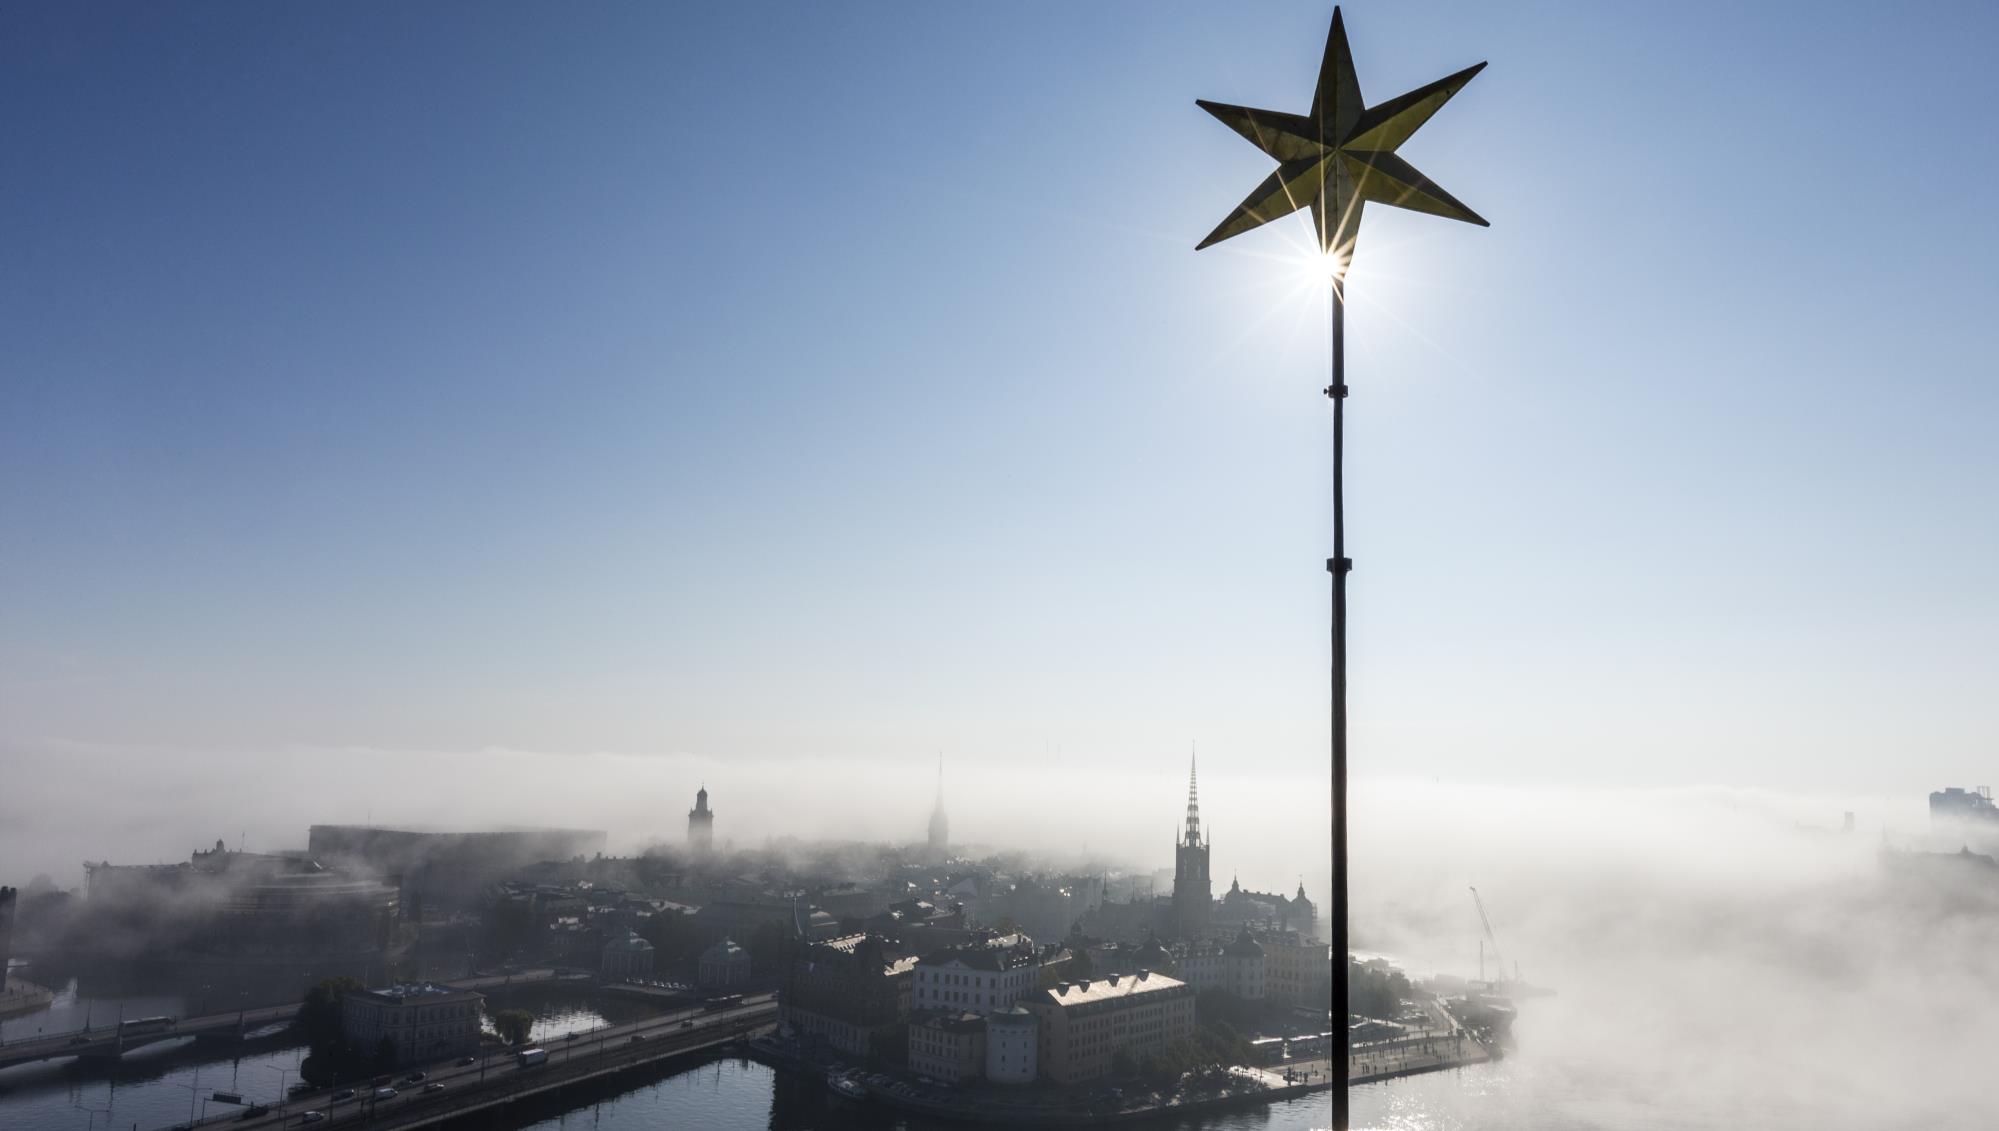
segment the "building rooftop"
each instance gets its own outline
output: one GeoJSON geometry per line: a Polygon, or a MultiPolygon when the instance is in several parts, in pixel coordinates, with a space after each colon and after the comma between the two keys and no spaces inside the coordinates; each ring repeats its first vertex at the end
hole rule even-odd
{"type": "Polygon", "coordinates": [[[955,1033],[963,1033],[977,1031],[985,1027],[985,1019],[978,1014],[960,1011],[929,1014],[920,1017],[914,1022],[920,1026],[955,1033]]]}
{"type": "Polygon", "coordinates": [[[750,953],[731,939],[726,938],[706,949],[700,956],[700,961],[724,961],[739,957],[748,958],[750,953]]]}
{"type": "Polygon", "coordinates": [[[1185,987],[1186,983],[1157,973],[1142,971],[1134,975],[1114,975],[1104,978],[1060,983],[1035,995],[1034,1000],[1047,1002],[1065,1008],[1079,1005],[1110,1001],[1185,987]]]}
{"type": "Polygon", "coordinates": [[[455,997],[480,997],[476,991],[441,983],[422,982],[418,983],[399,983],[384,987],[360,991],[363,995],[387,1002],[402,1003],[419,999],[441,999],[455,997]]]}

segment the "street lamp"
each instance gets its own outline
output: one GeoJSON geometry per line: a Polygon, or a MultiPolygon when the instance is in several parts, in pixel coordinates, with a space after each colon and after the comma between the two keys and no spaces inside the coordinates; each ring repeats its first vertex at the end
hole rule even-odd
{"type": "MultiPolygon", "coordinates": [[[[1333,405],[1333,556],[1325,562],[1332,579],[1331,733],[1333,914],[1331,918],[1334,999],[1345,1009],[1349,963],[1346,630],[1346,579],[1353,565],[1345,550],[1343,490],[1344,405],[1349,391],[1344,379],[1344,324],[1346,280],[1364,204],[1372,201],[1486,226],[1487,222],[1399,157],[1394,151],[1482,69],[1484,62],[1390,100],[1368,107],[1361,96],[1340,12],[1336,6],[1309,114],[1297,115],[1197,100],[1197,104],[1277,161],[1279,167],[1196,247],[1207,247],[1309,207],[1317,252],[1330,284],[1331,382],[1323,391],[1333,405]]],[[[1345,1086],[1334,1087],[1334,1128],[1346,1131],[1350,1123],[1345,1086]]],[[[1351,1057],[1349,1028],[1339,1024],[1343,1060],[1351,1057]]]]}
{"type": "MultiPolygon", "coordinates": [[[[199,1097],[199,1080],[200,1064],[195,1066],[194,1082],[190,1084],[176,1083],[176,1085],[190,1091],[189,1125],[199,1122],[196,1118],[196,1101],[199,1097]]],[[[201,1099],[201,1118],[205,1120],[205,1113],[206,1099],[201,1099]]]]}
{"type": "Polygon", "coordinates": [[[286,1078],[292,1070],[291,1066],[267,1064],[263,1066],[266,1070],[278,1071],[280,1075],[280,1089],[278,1101],[278,1109],[281,1115],[284,1111],[288,1094],[285,1088],[285,1082],[286,1078]]]}

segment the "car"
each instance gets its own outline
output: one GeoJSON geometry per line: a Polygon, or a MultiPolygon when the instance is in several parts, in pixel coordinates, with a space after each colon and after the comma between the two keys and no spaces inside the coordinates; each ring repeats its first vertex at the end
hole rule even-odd
{"type": "Polygon", "coordinates": [[[295,1097],[301,1095],[309,1093],[315,1090],[317,1086],[309,1082],[300,1081],[291,1085],[288,1089],[288,1095],[295,1097]]]}
{"type": "Polygon", "coordinates": [[[396,1089],[392,1087],[385,1086],[376,1088],[373,1094],[373,1098],[378,1102],[395,1098],[399,1094],[396,1089]]]}
{"type": "Polygon", "coordinates": [[[684,1029],[690,1029],[695,1027],[695,1020],[691,1019],[685,1019],[680,1022],[679,1028],[684,1029]]]}
{"type": "Polygon", "coordinates": [[[440,1082],[430,1082],[425,1085],[423,1089],[424,1093],[432,1093],[439,1092],[445,1089],[445,1085],[440,1082]]]}
{"type": "Polygon", "coordinates": [[[91,1038],[84,1035],[78,1035],[70,1038],[67,1043],[70,1045],[90,1044],[91,1038]]]}
{"type": "Polygon", "coordinates": [[[330,1101],[336,1103],[354,1099],[356,1095],[355,1089],[345,1088],[336,1091],[330,1096],[330,1101]]]}
{"type": "Polygon", "coordinates": [[[563,1039],[566,1041],[574,1041],[579,1039],[579,1034],[574,1032],[566,1033],[563,1039]]]}
{"type": "Polygon", "coordinates": [[[301,1114],[300,1123],[305,1124],[317,1123],[324,1121],[327,1117],[325,1111],[315,1110],[309,1110],[301,1114]]]}
{"type": "Polygon", "coordinates": [[[455,1062],[456,1066],[463,1067],[477,1063],[478,1057],[469,1055],[458,1058],[455,1062]]]}
{"type": "Polygon", "coordinates": [[[245,1108],[239,1120],[248,1120],[260,1117],[269,1113],[270,1109],[267,1105],[253,1105],[245,1108]]]}
{"type": "Polygon", "coordinates": [[[634,1033],[629,1036],[628,1041],[631,1042],[638,1042],[646,1039],[646,1035],[642,1033],[634,1033]]]}
{"type": "Polygon", "coordinates": [[[413,1084],[424,1082],[427,1078],[427,1073],[421,1071],[418,1071],[407,1074],[404,1078],[404,1082],[413,1084]]]}

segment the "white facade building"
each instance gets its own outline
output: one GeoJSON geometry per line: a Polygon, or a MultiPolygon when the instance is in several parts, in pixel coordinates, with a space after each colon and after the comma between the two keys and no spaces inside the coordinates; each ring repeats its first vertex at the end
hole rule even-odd
{"type": "Polygon", "coordinates": [[[342,1037],[354,1048],[369,1055],[386,1039],[393,1045],[400,1063],[412,1064],[469,1053],[477,1049],[481,1027],[483,996],[477,992],[437,983],[404,983],[383,988],[349,992],[341,998],[342,1037]]]}
{"type": "Polygon", "coordinates": [[[1009,1084],[1032,1083],[1037,1075],[1038,1018],[1019,1004],[991,1013],[987,1019],[985,1076],[991,1082],[1009,1084]]]}
{"type": "Polygon", "coordinates": [[[1039,961],[1030,941],[1023,944],[1005,948],[975,946],[946,949],[922,958],[915,967],[911,1006],[918,1010],[965,1010],[984,1012],[1008,1008],[1035,985],[1039,961]]]}

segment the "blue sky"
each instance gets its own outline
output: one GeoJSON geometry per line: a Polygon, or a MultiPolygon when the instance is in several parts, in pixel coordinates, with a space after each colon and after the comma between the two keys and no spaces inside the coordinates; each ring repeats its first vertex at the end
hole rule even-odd
{"type": "MultiPolygon", "coordinates": [[[[1192,246],[1269,170],[1263,157],[1193,106],[1196,97],[1302,111],[1309,100],[1329,10],[1313,4],[1233,5],[9,5],[0,21],[0,741],[21,752],[148,750],[504,750],[922,770],[934,755],[1027,776],[1074,770],[1154,775],[1166,818],[1190,740],[1218,779],[1307,781],[1323,773],[1328,440],[1323,299],[1290,256],[1302,233],[1262,230],[1196,256],[1192,246]]],[[[1484,58],[1492,65],[1401,151],[1494,224],[1489,231],[1373,208],[1361,236],[1349,330],[1356,774],[1445,780],[1789,786],[1902,794],[1990,777],[1995,633],[1994,250],[1989,6],[1375,4],[1346,8],[1363,90],[1377,101],[1484,58]]]]}

